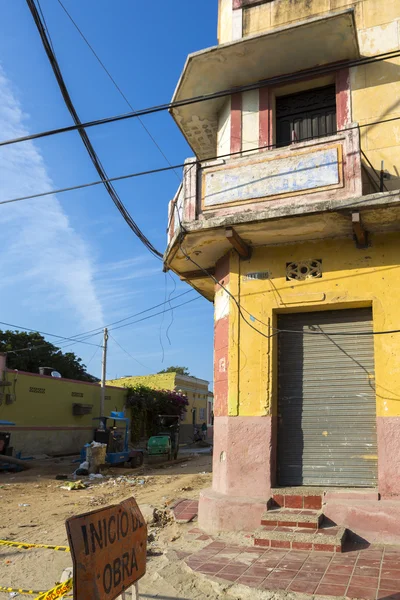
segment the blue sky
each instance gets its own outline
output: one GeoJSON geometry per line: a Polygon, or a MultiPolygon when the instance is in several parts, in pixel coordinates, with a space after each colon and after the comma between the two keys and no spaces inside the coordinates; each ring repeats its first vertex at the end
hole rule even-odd
{"type": "MultiPolygon", "coordinates": [[[[0,320],[69,337],[132,315],[165,300],[176,286],[175,295],[191,289],[174,276],[174,282],[162,273],[161,264],[140,243],[125,223],[105,191],[100,186],[41,199],[0,206],[0,221],[2,242],[0,320]]],[[[201,4],[188,0],[141,2],[129,0],[62,0],[133,106],[138,109],[170,101],[188,53],[216,44],[217,0],[207,0],[201,4]]],[[[25,0],[3,0],[0,4],[0,140],[71,124],[70,116],[65,107],[25,0]]],[[[168,342],[166,331],[171,322],[171,313],[111,332],[119,344],[145,367],[139,365],[110,340],[107,375],[111,377],[155,372],[172,364],[187,365],[193,375],[212,380],[213,342],[213,311],[211,303],[202,298],[175,311],[168,342]]],[[[99,179],[76,132],[2,148],[0,152],[0,200],[99,179]]],[[[126,112],[128,108],[56,0],[40,0],[64,77],[80,117],[84,121],[126,112]]],[[[90,129],[90,138],[109,176],[167,166],[166,162],[136,119],[90,129]]],[[[115,187],[138,225],[157,248],[164,251],[166,242],[167,205],[180,183],[173,171],[116,183],[115,187]]],[[[178,164],[193,154],[169,114],[162,113],[145,117],[144,121],[172,164],[178,164]]],[[[99,376],[101,351],[92,346],[77,344],[71,347],[86,363],[90,372],[99,376]]],[[[196,297],[195,291],[175,303],[196,297]]],[[[100,342],[98,335],[89,341],[100,342]]]]}

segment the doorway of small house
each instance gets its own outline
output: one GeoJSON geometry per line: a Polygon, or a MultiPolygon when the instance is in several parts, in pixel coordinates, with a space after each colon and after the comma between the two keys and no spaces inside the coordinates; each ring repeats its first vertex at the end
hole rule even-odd
{"type": "Polygon", "coordinates": [[[278,485],[285,486],[352,487],[375,487],[377,480],[376,402],[374,383],[374,359],[372,310],[368,308],[280,315],[278,319],[279,336],[278,343],[278,485]]]}

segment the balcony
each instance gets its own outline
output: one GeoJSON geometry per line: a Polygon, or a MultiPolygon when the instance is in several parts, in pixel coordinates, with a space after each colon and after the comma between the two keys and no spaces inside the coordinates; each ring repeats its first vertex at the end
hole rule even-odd
{"type": "Polygon", "coordinates": [[[185,165],[183,182],[169,208],[168,247],[165,256],[167,266],[189,281],[207,297],[213,298],[213,283],[184,256],[186,252],[202,268],[213,269],[218,259],[232,248],[232,241],[226,233],[233,230],[248,248],[255,246],[287,243],[358,234],[362,246],[362,225],[353,218],[362,211],[364,224],[369,231],[389,229],[393,218],[386,210],[378,219],[379,207],[399,204],[399,193],[377,194],[363,197],[359,130],[355,123],[347,131],[320,139],[297,143],[284,148],[251,153],[244,156],[199,163],[190,158],[185,165]]]}

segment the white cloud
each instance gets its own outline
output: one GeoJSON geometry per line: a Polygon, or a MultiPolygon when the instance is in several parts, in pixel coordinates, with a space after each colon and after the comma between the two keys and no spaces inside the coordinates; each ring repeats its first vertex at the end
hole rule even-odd
{"type": "MultiPolygon", "coordinates": [[[[19,202],[0,206],[1,248],[0,275],[2,283],[3,309],[5,304],[4,297],[17,297],[21,307],[29,307],[31,312],[53,312],[59,316],[64,310],[72,320],[81,324],[76,329],[100,326],[104,321],[102,307],[97,296],[92,262],[89,247],[73,228],[55,195],[43,198],[19,202]]],[[[54,185],[49,176],[42,155],[32,141],[0,148],[0,200],[54,189],[54,185]]],[[[6,139],[29,134],[24,124],[26,118],[12,89],[11,84],[0,65],[0,139],[6,139]]]]}

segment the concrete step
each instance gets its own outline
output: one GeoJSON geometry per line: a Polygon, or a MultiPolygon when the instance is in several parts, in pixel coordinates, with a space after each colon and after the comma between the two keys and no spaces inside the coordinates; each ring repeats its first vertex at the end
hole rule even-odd
{"type": "Polygon", "coordinates": [[[292,527],[307,528],[315,530],[318,529],[323,519],[323,515],[321,511],[315,510],[272,508],[264,513],[261,520],[261,525],[269,526],[292,527]]]}
{"type": "Polygon", "coordinates": [[[267,506],[268,509],[275,507],[294,509],[319,510],[322,508],[323,498],[323,489],[303,488],[274,488],[272,491],[272,496],[267,506]]]}
{"type": "Polygon", "coordinates": [[[335,552],[339,553],[343,551],[343,546],[347,533],[346,527],[327,526],[316,530],[302,527],[289,527],[268,525],[260,527],[253,535],[254,545],[260,547],[283,548],[297,550],[309,550],[331,552],[335,552]]]}

